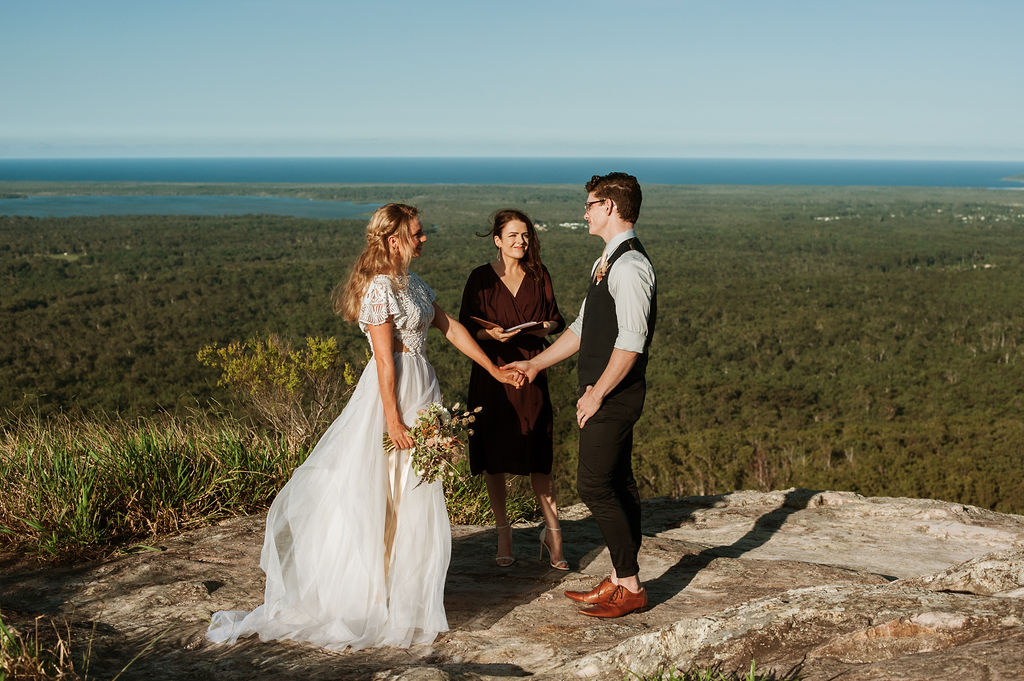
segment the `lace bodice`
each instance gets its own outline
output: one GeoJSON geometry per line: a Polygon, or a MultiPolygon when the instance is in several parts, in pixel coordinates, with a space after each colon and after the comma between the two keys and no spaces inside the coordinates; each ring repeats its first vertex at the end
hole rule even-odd
{"type": "Polygon", "coordinates": [[[409,353],[424,354],[427,333],[433,318],[433,302],[437,295],[425,282],[414,273],[410,273],[406,278],[406,285],[402,288],[388,275],[381,274],[374,277],[362,299],[358,325],[369,340],[369,331],[368,327],[383,324],[391,317],[394,325],[393,339],[404,346],[409,353]]]}

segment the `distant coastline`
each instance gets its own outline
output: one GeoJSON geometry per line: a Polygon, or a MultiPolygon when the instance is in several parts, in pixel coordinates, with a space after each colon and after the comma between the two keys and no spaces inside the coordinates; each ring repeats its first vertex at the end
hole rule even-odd
{"type": "Polygon", "coordinates": [[[0,159],[0,182],[162,182],[185,183],[274,183],[540,185],[564,184],[579,185],[593,174],[619,170],[631,172],[647,184],[690,185],[881,186],[962,187],[1006,188],[1019,187],[1024,180],[1024,162],[820,160],[812,159],[535,158],[158,158],[154,159],[0,159]]]}

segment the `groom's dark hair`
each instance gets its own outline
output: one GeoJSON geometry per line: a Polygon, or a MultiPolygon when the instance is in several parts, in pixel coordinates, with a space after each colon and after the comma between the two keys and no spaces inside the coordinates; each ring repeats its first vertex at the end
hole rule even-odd
{"type": "Polygon", "coordinates": [[[593,193],[595,197],[611,199],[614,203],[621,219],[630,223],[636,223],[639,217],[640,208],[642,201],[642,192],[638,181],[634,176],[621,172],[613,172],[602,176],[594,175],[585,187],[588,192],[593,193]]]}

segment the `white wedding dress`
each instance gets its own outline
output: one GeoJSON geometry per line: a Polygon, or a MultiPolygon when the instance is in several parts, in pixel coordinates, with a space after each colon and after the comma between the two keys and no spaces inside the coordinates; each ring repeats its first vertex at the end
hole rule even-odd
{"type": "MultiPolygon", "coordinates": [[[[405,647],[432,642],[438,633],[448,629],[443,602],[444,587],[451,549],[450,527],[440,482],[422,484],[409,463],[408,450],[386,454],[381,442],[386,426],[374,359],[369,361],[346,407],[276,497],[268,513],[260,566],[266,574],[264,603],[252,611],[215,612],[206,636],[210,641],[231,643],[256,633],[261,640],[292,639],[336,650],[388,645],[405,647]]],[[[442,398],[436,376],[425,355],[426,334],[433,317],[434,292],[415,273],[399,284],[384,274],[374,278],[363,299],[358,325],[368,335],[368,327],[393,319],[396,343],[404,345],[404,352],[394,354],[397,398],[404,423],[411,428],[420,410],[442,398]]]]}

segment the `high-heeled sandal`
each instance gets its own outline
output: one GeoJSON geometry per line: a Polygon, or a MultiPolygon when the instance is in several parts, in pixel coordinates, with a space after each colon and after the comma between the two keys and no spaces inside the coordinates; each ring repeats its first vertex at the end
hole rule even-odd
{"type": "Polygon", "coordinates": [[[547,532],[561,532],[561,528],[552,528],[544,526],[541,530],[539,537],[540,545],[540,550],[539,559],[543,559],[545,548],[548,552],[549,562],[550,567],[559,570],[566,571],[570,570],[568,562],[564,558],[558,561],[550,560],[551,556],[551,549],[546,543],[547,532]]]}
{"type": "MultiPolygon", "coordinates": [[[[515,563],[515,557],[512,555],[497,555],[495,559],[496,565],[499,567],[505,568],[509,567],[515,563]]],[[[510,529],[510,524],[506,523],[505,525],[499,526],[495,526],[496,531],[500,532],[501,530],[510,529]]]]}

